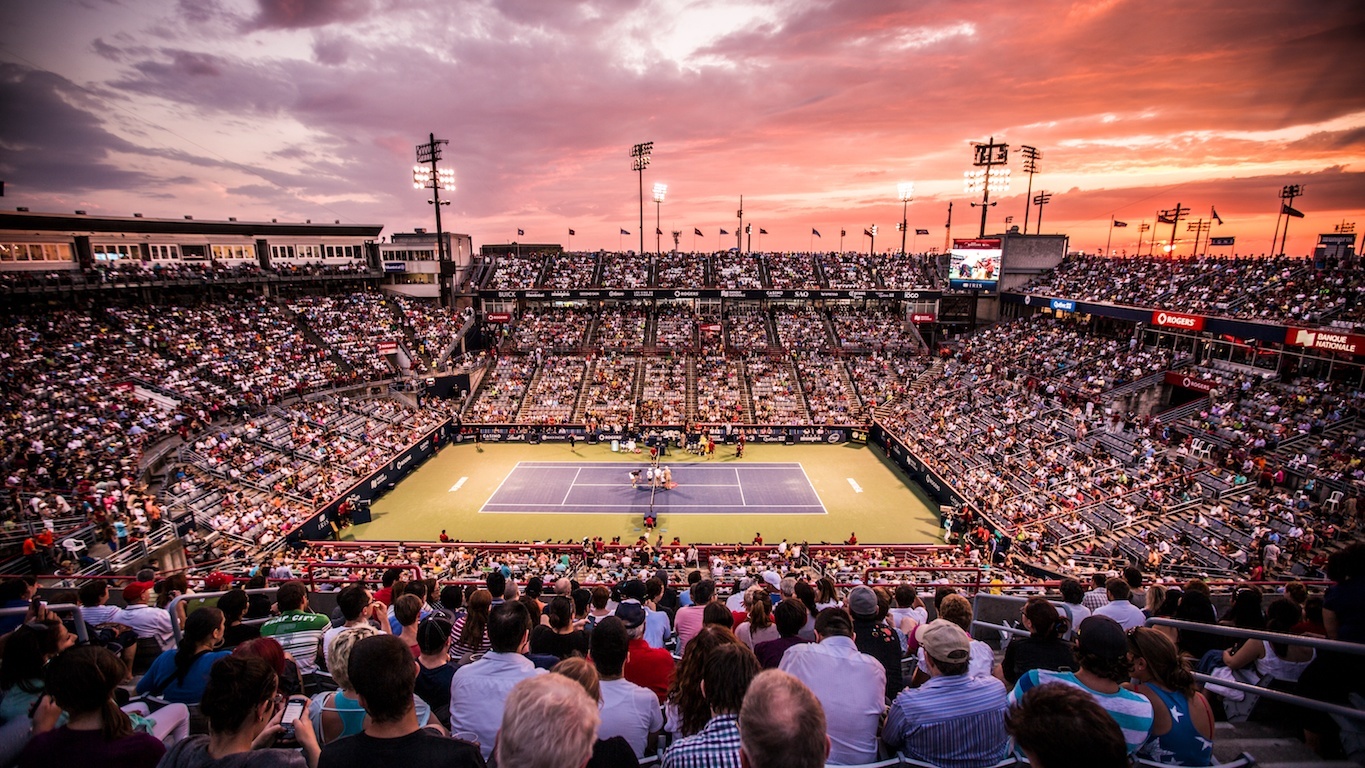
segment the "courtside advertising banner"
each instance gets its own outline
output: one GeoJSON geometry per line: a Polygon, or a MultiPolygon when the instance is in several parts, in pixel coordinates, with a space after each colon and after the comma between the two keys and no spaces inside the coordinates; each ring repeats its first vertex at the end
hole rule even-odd
{"type": "Polygon", "coordinates": [[[1193,315],[1162,310],[1152,312],[1151,325],[1159,327],[1163,327],[1194,331],[1200,331],[1204,329],[1205,320],[1203,316],[1193,315]]]}

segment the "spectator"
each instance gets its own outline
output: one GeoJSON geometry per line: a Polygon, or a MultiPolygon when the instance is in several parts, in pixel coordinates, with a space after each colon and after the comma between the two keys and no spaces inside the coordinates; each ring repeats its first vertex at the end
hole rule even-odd
{"type": "Polygon", "coordinates": [[[173,745],[157,768],[198,768],[232,758],[231,764],[245,768],[318,768],[319,746],[307,717],[295,721],[295,739],[302,748],[302,754],[294,750],[269,748],[282,731],[280,720],[284,710],[283,700],[278,697],[277,678],[266,662],[258,658],[227,657],[213,664],[200,708],[208,720],[209,734],[192,736],[173,745]]]}
{"type": "Polygon", "coordinates": [[[359,734],[363,730],[364,710],[349,674],[349,659],[356,644],[362,639],[385,634],[369,624],[345,630],[331,639],[327,652],[335,660],[331,675],[337,686],[337,691],[326,691],[315,694],[310,701],[309,712],[318,741],[325,746],[342,737],[359,734]]]}
{"type": "Polygon", "coordinates": [[[347,672],[367,716],[363,732],[329,743],[323,750],[317,768],[370,768],[377,765],[401,765],[408,764],[450,766],[454,768],[481,767],[484,763],[474,746],[461,740],[446,738],[438,727],[423,728],[414,707],[414,689],[417,671],[410,652],[401,639],[382,632],[356,641],[347,664],[347,672]]]}
{"type": "MultiPolygon", "coordinates": [[[[584,768],[638,768],[639,761],[631,747],[622,736],[614,736],[607,739],[598,738],[593,746],[592,757],[584,768]]],[[[593,663],[579,657],[571,657],[555,665],[550,671],[554,674],[566,677],[579,683],[598,706],[600,713],[602,706],[600,680],[593,663]]]]}
{"type": "Polygon", "coordinates": [[[1133,754],[1147,739],[1151,730],[1153,715],[1152,704],[1142,695],[1122,688],[1121,684],[1129,681],[1131,670],[1127,640],[1123,630],[1114,620],[1101,616],[1092,616],[1083,622],[1077,633],[1076,654],[1080,670],[1076,672],[1033,670],[1022,676],[1010,694],[1011,703],[1016,703],[1033,688],[1049,682],[1059,682],[1077,686],[1091,695],[1113,718],[1122,730],[1128,753],[1133,754]]]}
{"type": "Polygon", "coordinates": [[[1032,689],[1012,705],[1006,719],[1007,730],[1034,768],[1128,768],[1130,762],[1123,734],[1117,723],[1091,696],[1074,686],[1061,683],[1048,683],[1032,689]]]}
{"type": "Polygon", "coordinates": [[[485,653],[491,647],[487,630],[492,602],[492,594],[486,589],[477,589],[469,596],[466,613],[455,620],[452,631],[453,639],[450,652],[452,659],[465,664],[472,656],[485,653]]]}
{"type": "Polygon", "coordinates": [[[401,632],[395,633],[409,648],[415,658],[420,655],[420,648],[417,642],[417,624],[425,604],[421,597],[413,594],[403,594],[396,599],[393,606],[394,616],[401,632]]]}
{"type": "MultiPolygon", "coordinates": [[[[973,617],[971,602],[964,597],[954,592],[944,596],[938,608],[938,617],[949,621],[955,624],[970,636],[973,617]]],[[[993,676],[1003,682],[1004,678],[1003,668],[994,661],[994,652],[984,641],[972,640],[970,665],[968,674],[973,677],[993,676]]],[[[929,672],[924,654],[919,652],[916,679],[921,681],[928,679],[929,672]]]]}
{"type": "Polygon", "coordinates": [[[384,571],[381,577],[381,588],[372,596],[375,600],[387,606],[392,605],[395,598],[395,593],[401,595],[407,580],[407,570],[396,567],[390,567],[384,571]]]}
{"type": "Polygon", "coordinates": [[[666,704],[666,726],[671,733],[684,737],[699,733],[711,719],[711,710],[702,692],[702,687],[709,661],[716,649],[726,645],[738,643],[732,632],[722,627],[705,627],[693,638],[699,642],[684,652],[668,688],[666,704]]]}
{"type": "Polygon", "coordinates": [[[848,611],[852,619],[852,629],[858,650],[878,661],[885,671],[884,684],[884,694],[887,699],[894,698],[903,687],[901,665],[902,651],[899,639],[884,621],[889,609],[889,599],[883,610],[882,599],[869,587],[860,584],[850,591],[847,599],[848,611]]]}
{"type": "Polygon", "coordinates": [[[915,637],[929,665],[931,679],[919,687],[901,692],[890,707],[882,737],[888,747],[914,759],[932,762],[945,768],[965,768],[993,763],[1003,758],[1007,748],[1005,718],[1008,702],[1005,686],[998,680],[987,676],[973,677],[968,674],[971,658],[971,638],[957,625],[942,618],[916,628],[915,637]]]}
{"type": "MultiPolygon", "coordinates": [[[[1125,566],[1122,572],[1123,578],[1130,590],[1129,600],[1139,609],[1145,609],[1147,605],[1142,585],[1142,571],[1134,565],[1125,566]]],[[[1106,582],[1106,591],[1108,592],[1108,582],[1106,582]]]]}
{"type": "Polygon", "coordinates": [[[732,642],[723,643],[709,654],[706,662],[703,691],[706,704],[710,711],[710,719],[700,731],[675,742],[665,753],[661,764],[662,768],[740,768],[739,752],[741,747],[738,725],[739,713],[750,683],[760,670],[752,652],[731,636],[732,642]]]}
{"type": "Polygon", "coordinates": [[[674,624],[677,637],[677,652],[683,654],[688,643],[703,626],[703,616],[705,607],[715,596],[715,582],[709,579],[700,579],[689,588],[690,604],[679,609],[676,614],[674,624]]]}
{"type": "Polygon", "coordinates": [[[804,683],[820,702],[827,717],[829,762],[838,765],[874,762],[877,752],[876,735],[885,706],[885,669],[877,659],[858,650],[853,637],[853,620],[843,608],[827,608],[816,618],[817,643],[792,645],[783,656],[779,668],[804,683]]]}
{"type": "Polygon", "coordinates": [[[588,635],[581,629],[573,627],[573,605],[570,598],[563,596],[554,596],[546,605],[544,614],[548,619],[549,624],[539,624],[532,628],[530,638],[530,653],[549,655],[561,660],[575,654],[586,656],[588,649],[588,635]]]}
{"type": "Polygon", "coordinates": [[[276,639],[287,653],[295,660],[302,675],[310,675],[318,670],[317,659],[319,644],[325,631],[330,628],[331,622],[325,615],[310,612],[306,586],[300,581],[289,581],[281,585],[276,596],[280,615],[265,622],[261,627],[261,636],[276,639]]]}
{"type": "Polygon", "coordinates": [[[434,614],[422,620],[418,625],[417,640],[420,652],[418,659],[418,676],[415,684],[417,696],[428,704],[433,714],[445,727],[449,727],[450,690],[455,670],[449,656],[452,627],[450,620],[442,614],[434,614]]]}
{"type": "Polygon", "coordinates": [[[174,637],[169,613],[164,609],[148,605],[147,599],[154,585],[151,581],[129,583],[123,590],[123,596],[126,607],[116,614],[111,621],[126,626],[138,635],[138,639],[150,639],[156,641],[162,651],[168,650],[174,646],[174,637]]]}
{"type": "Polygon", "coordinates": [[[675,664],[672,656],[667,650],[650,646],[644,638],[648,622],[647,608],[644,623],[640,623],[640,613],[637,605],[629,600],[618,605],[616,615],[625,627],[629,640],[628,651],[624,665],[624,679],[648,690],[654,694],[660,704],[666,699],[670,679],[674,673],[675,664]]]}
{"type": "Polygon", "coordinates": [[[126,674],[126,669],[117,656],[102,648],[85,646],[70,649],[55,657],[46,669],[47,690],[34,715],[33,736],[18,759],[19,768],[48,768],[61,765],[77,765],[88,761],[110,768],[154,768],[167,749],[161,740],[151,734],[134,731],[132,722],[113,700],[113,693],[126,674]],[[64,726],[57,727],[58,719],[64,711],[69,719],[64,726]]]}
{"type": "Polygon", "coordinates": [[[245,624],[243,618],[249,606],[249,595],[241,589],[229,589],[217,599],[217,608],[223,613],[225,625],[222,648],[233,649],[242,643],[260,637],[260,626],[245,624]]]}
{"type": "Polygon", "coordinates": [[[547,675],[521,680],[508,694],[499,732],[496,764],[502,768],[557,768],[586,765],[592,756],[600,717],[596,705],[580,684],[561,675],[547,675]]]}
{"type": "Polygon", "coordinates": [[[152,695],[173,703],[196,704],[202,699],[212,665],[220,659],[230,655],[231,651],[214,651],[222,644],[225,628],[224,613],[217,608],[202,607],[189,614],[177,649],[164,651],[137,683],[137,693],[152,695]]]}
{"type": "Polygon", "coordinates": [[[703,626],[719,626],[733,630],[734,626],[734,614],[720,600],[712,600],[703,607],[702,614],[703,626]]]}
{"type": "Polygon", "coordinates": [[[774,623],[778,631],[778,638],[757,644],[754,648],[756,656],[764,669],[778,669],[787,651],[794,646],[810,642],[799,635],[807,623],[807,608],[803,602],[795,598],[785,598],[773,609],[774,623]]]}
{"type": "Polygon", "coordinates": [[[624,602],[618,606],[617,616],[602,619],[594,629],[591,642],[591,658],[599,675],[602,718],[598,733],[599,737],[606,738],[619,735],[625,738],[638,758],[654,752],[663,721],[657,696],[649,690],[623,678],[623,670],[627,659],[630,637],[623,616],[629,617],[635,628],[641,627],[644,621],[643,608],[636,603],[624,602]]]}
{"type": "Polygon", "coordinates": [[[322,645],[323,666],[328,670],[332,669],[331,664],[330,649],[335,638],[344,631],[360,626],[372,626],[378,628],[384,620],[384,604],[373,599],[364,584],[352,584],[341,589],[337,594],[337,602],[342,621],[340,625],[330,627],[324,633],[321,641],[322,645]]]}
{"type": "Polygon", "coordinates": [[[1198,689],[1188,662],[1167,636],[1150,628],[1140,627],[1128,632],[1128,640],[1134,660],[1132,689],[1147,697],[1153,708],[1152,739],[1143,746],[1138,755],[1158,762],[1189,766],[1212,766],[1213,755],[1214,717],[1208,702],[1198,689]]]}
{"type": "Polygon", "coordinates": [[[1083,620],[1091,615],[1091,610],[1083,604],[1085,593],[1081,583],[1074,579],[1068,578],[1061,581],[1059,588],[1063,602],[1063,606],[1069,617],[1068,640],[1074,635],[1075,629],[1083,620]]]}
{"type": "Polygon", "coordinates": [[[490,651],[478,660],[457,669],[451,688],[451,726],[453,733],[476,733],[481,751],[485,759],[492,754],[498,727],[502,720],[504,705],[513,687],[520,681],[544,673],[523,655],[527,649],[530,626],[529,614],[524,606],[515,601],[507,601],[490,611],[488,627],[490,651]]]}
{"type": "Polygon", "coordinates": [[[1093,614],[1096,610],[1109,602],[1107,586],[1107,575],[1098,571],[1092,574],[1092,589],[1086,592],[1081,603],[1093,614]]]}
{"type": "Polygon", "coordinates": [[[743,701],[738,722],[741,746],[741,764],[750,768],[821,768],[831,754],[831,738],[826,736],[825,713],[818,698],[799,680],[780,671],[766,669],[754,678],[743,701]]]}
{"type": "Polygon", "coordinates": [[[1065,640],[1070,628],[1051,602],[1039,595],[1028,598],[1021,612],[1022,626],[1031,633],[1025,638],[1013,638],[1007,647],[1002,666],[1006,685],[1011,687],[1028,671],[1035,669],[1075,671],[1077,669],[1072,644],[1065,640]]]}
{"type": "Polygon", "coordinates": [[[232,652],[233,656],[244,658],[251,657],[262,658],[267,662],[278,677],[278,687],[285,697],[303,693],[303,686],[297,663],[283,648],[275,638],[261,637],[238,645],[232,652]]]}
{"type": "Polygon", "coordinates": [[[1106,591],[1109,602],[1095,610],[1093,615],[1109,617],[1115,621],[1125,630],[1131,629],[1143,625],[1147,618],[1139,607],[1133,604],[1130,599],[1131,595],[1129,583],[1120,578],[1111,578],[1106,583],[1106,591]]]}
{"type": "Polygon", "coordinates": [[[7,636],[0,661],[0,723],[10,723],[18,720],[29,721],[30,711],[44,691],[44,668],[50,659],[75,644],[77,638],[55,619],[26,622],[7,636]]]}
{"type": "Polygon", "coordinates": [[[663,648],[672,634],[672,623],[669,610],[660,603],[667,595],[664,581],[658,577],[654,577],[645,582],[646,598],[642,604],[646,610],[646,618],[644,638],[652,648],[663,648]]]}
{"type": "Polygon", "coordinates": [[[762,586],[755,586],[744,592],[744,601],[748,616],[735,630],[740,641],[752,649],[758,643],[776,639],[780,637],[773,621],[773,606],[768,591],[762,586]]]}

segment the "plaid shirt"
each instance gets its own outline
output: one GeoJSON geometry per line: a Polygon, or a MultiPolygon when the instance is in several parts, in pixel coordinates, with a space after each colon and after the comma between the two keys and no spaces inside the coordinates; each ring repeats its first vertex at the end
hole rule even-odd
{"type": "Polygon", "coordinates": [[[661,768],[740,768],[739,750],[741,746],[737,714],[715,715],[700,732],[677,741],[663,756],[661,768]]]}

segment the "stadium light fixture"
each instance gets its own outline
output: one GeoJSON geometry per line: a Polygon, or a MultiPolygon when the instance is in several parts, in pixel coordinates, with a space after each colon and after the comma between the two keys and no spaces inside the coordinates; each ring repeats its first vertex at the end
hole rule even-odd
{"type": "Polygon", "coordinates": [[[655,183],[653,189],[653,199],[656,204],[656,255],[661,256],[661,238],[662,234],[660,218],[660,207],[665,198],[667,191],[667,185],[662,183],[655,183]]]}
{"type": "Polygon", "coordinates": [[[1002,193],[1008,191],[1010,174],[1007,168],[996,169],[995,166],[1004,166],[1008,161],[1008,144],[994,142],[993,137],[986,142],[974,144],[974,165],[978,170],[964,172],[964,185],[968,194],[973,194],[979,191],[984,195],[981,203],[971,203],[972,207],[982,207],[979,237],[984,237],[985,233],[988,208],[997,204],[989,201],[991,191],[1002,193]]]}
{"type": "Polygon", "coordinates": [[[1028,186],[1025,197],[1026,213],[1023,229],[1025,235],[1028,231],[1029,213],[1031,208],[1032,186],[1033,176],[1039,171],[1038,162],[1042,157],[1042,152],[1034,147],[1022,144],[1018,150],[1023,161],[1022,171],[1029,175],[1028,186]]]}

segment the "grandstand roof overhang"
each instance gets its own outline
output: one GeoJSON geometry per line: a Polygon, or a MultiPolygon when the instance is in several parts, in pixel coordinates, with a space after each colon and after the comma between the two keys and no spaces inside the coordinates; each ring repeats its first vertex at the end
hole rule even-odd
{"type": "Polygon", "coordinates": [[[136,217],[119,217],[78,214],[36,213],[24,211],[0,211],[0,230],[13,231],[28,231],[40,234],[58,233],[75,235],[101,233],[154,234],[163,235],[197,235],[337,237],[355,237],[377,239],[384,225],[332,224],[218,221],[185,219],[159,219],[136,217]]]}

